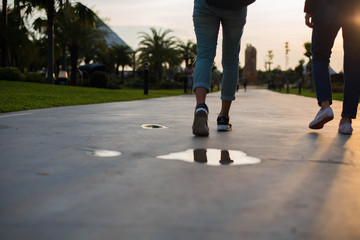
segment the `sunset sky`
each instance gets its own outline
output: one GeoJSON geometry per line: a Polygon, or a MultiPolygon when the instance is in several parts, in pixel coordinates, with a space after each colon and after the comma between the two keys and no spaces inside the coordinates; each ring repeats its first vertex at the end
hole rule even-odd
{"type": "MultiPolygon", "coordinates": [[[[285,67],[285,42],[288,41],[290,49],[289,58],[289,67],[293,68],[297,65],[300,59],[307,59],[303,54],[305,50],[303,46],[304,42],[311,40],[311,30],[305,26],[303,9],[305,0],[256,0],[255,4],[249,5],[247,22],[242,40],[242,50],[240,54],[240,62],[243,67],[244,61],[244,50],[247,44],[252,44],[257,50],[257,69],[264,69],[264,59],[268,50],[273,50],[274,56],[274,61],[273,68],[279,65],[284,71],[285,67]]],[[[193,0],[100,0],[79,0],[85,5],[89,7],[97,13],[128,45],[134,49],[138,47],[138,33],[142,31],[149,32],[150,27],[169,29],[173,30],[173,35],[184,41],[191,40],[195,41],[192,18],[193,4],[193,0]]],[[[342,71],[343,57],[341,31],[336,40],[330,65],[336,71],[342,71]]],[[[217,66],[221,68],[221,35],[220,35],[218,51],[216,61],[217,66]]]]}
{"type": "MultiPolygon", "coordinates": [[[[304,0],[258,0],[248,8],[248,14],[247,23],[242,41],[242,50],[250,43],[256,48],[258,52],[257,56],[258,60],[257,67],[264,70],[264,59],[268,50],[273,50],[274,54],[274,62],[273,67],[280,65],[281,69],[285,69],[285,42],[288,41],[290,46],[289,61],[289,67],[293,67],[297,65],[300,59],[307,58],[303,56],[304,51],[303,43],[311,40],[311,30],[305,26],[303,9],[304,5],[304,0]]],[[[157,0],[153,1],[143,0],[104,0],[100,1],[96,0],[87,0],[82,2],[99,14],[118,35],[133,48],[136,49],[139,41],[138,36],[138,32],[143,31],[147,32],[152,27],[167,29],[168,28],[173,30],[175,36],[185,41],[189,39],[195,41],[192,18],[193,0],[157,0]]],[[[331,66],[337,71],[342,71],[342,55],[342,41],[340,32],[333,50],[333,55],[331,61],[331,66]]],[[[221,51],[220,47],[216,59],[217,66],[221,67],[220,61],[221,51]]],[[[244,64],[244,51],[242,51],[240,57],[241,66],[244,64]]],[[[221,35],[220,37],[219,46],[221,46],[221,35]]]]}

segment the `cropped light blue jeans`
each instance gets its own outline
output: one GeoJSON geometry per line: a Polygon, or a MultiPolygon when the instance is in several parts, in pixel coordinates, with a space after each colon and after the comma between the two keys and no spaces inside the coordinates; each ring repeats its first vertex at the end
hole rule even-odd
{"type": "Polygon", "coordinates": [[[217,43],[220,24],[222,25],[223,33],[222,59],[223,73],[221,93],[221,99],[231,101],[235,99],[235,95],[239,74],[239,62],[240,42],[246,21],[247,9],[246,7],[239,10],[226,10],[217,8],[210,6],[203,0],[195,0],[194,3],[193,19],[195,32],[197,41],[197,56],[194,74],[194,83],[193,87],[194,91],[198,87],[205,87],[209,92],[209,88],[211,80],[211,71],[216,52],[217,43]]]}
{"type": "Polygon", "coordinates": [[[313,77],[315,85],[318,103],[328,100],[332,104],[332,94],[331,83],[329,73],[329,65],[332,47],[338,32],[342,27],[344,47],[344,82],[343,105],[342,117],[356,118],[360,93],[360,23],[357,14],[360,10],[360,1],[352,1],[351,6],[345,8],[346,1],[318,0],[317,7],[314,17],[314,25],[312,37],[313,73],[313,77]]]}

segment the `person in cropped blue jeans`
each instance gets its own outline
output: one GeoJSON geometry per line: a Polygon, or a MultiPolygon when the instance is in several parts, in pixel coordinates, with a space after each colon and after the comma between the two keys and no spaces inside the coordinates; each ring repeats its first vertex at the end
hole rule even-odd
{"type": "Polygon", "coordinates": [[[194,83],[193,87],[196,97],[196,106],[193,127],[193,134],[197,136],[209,136],[208,119],[208,108],[205,102],[207,92],[208,93],[211,80],[211,72],[216,52],[219,29],[221,24],[223,31],[222,59],[223,73],[221,95],[222,105],[220,113],[217,120],[217,131],[227,131],[231,130],[231,125],[229,122],[229,113],[231,102],[235,99],[235,95],[239,74],[238,68],[239,64],[240,41],[242,36],[247,14],[247,6],[256,0],[194,0],[193,20],[197,43],[197,55],[194,76],[194,83]]]}
{"type": "Polygon", "coordinates": [[[344,46],[344,78],[343,107],[338,132],[344,134],[352,134],[352,119],[356,118],[360,92],[360,0],[306,0],[305,5],[305,19],[306,25],[313,29],[312,38],[312,56],[313,76],[318,103],[321,108],[314,120],[308,125],[312,129],[319,129],[323,128],[324,124],[333,119],[334,115],[330,106],[332,103],[332,93],[329,72],[329,65],[332,47],[339,30],[342,28],[344,46]]]}

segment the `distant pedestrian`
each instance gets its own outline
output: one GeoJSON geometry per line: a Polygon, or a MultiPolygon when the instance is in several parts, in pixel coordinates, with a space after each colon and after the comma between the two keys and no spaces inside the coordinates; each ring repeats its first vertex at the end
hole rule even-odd
{"type": "Polygon", "coordinates": [[[216,51],[219,28],[221,23],[223,32],[223,53],[222,57],[223,73],[221,95],[222,105],[220,113],[217,119],[217,131],[229,131],[232,127],[229,121],[229,112],[232,101],[235,99],[235,94],[238,81],[239,54],[240,50],[240,42],[246,20],[247,10],[247,6],[256,0],[194,0],[193,20],[197,42],[197,58],[194,75],[194,84],[193,88],[196,95],[196,106],[193,127],[193,134],[199,136],[209,136],[208,119],[208,108],[205,102],[207,92],[208,94],[211,78],[211,71],[216,51]]]}
{"type": "Polygon", "coordinates": [[[193,81],[193,77],[194,69],[192,65],[193,64],[188,64],[186,68],[185,69],[185,73],[187,80],[187,85],[188,91],[191,95],[192,93],[193,81]]]}
{"type": "Polygon", "coordinates": [[[313,120],[308,127],[312,129],[319,129],[323,128],[324,124],[333,119],[334,115],[330,106],[332,103],[332,93],[329,72],[329,65],[332,47],[338,31],[342,28],[344,45],[344,80],[343,103],[342,117],[339,124],[338,132],[344,134],[352,134],[353,129],[351,125],[352,119],[356,119],[358,105],[360,94],[360,24],[359,20],[360,4],[360,0],[306,0],[305,5],[305,17],[306,25],[313,29],[312,38],[312,53],[313,77],[315,85],[318,104],[321,108],[313,120]]]}
{"type": "Polygon", "coordinates": [[[247,78],[244,78],[243,82],[244,92],[246,92],[247,88],[248,81],[247,78]]]}

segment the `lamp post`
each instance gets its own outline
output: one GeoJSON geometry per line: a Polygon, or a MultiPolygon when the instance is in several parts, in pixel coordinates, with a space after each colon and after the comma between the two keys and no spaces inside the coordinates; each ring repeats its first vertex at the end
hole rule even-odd
{"type": "Polygon", "coordinates": [[[145,62],[144,69],[144,95],[148,95],[149,83],[149,63],[147,62],[145,62]]]}

